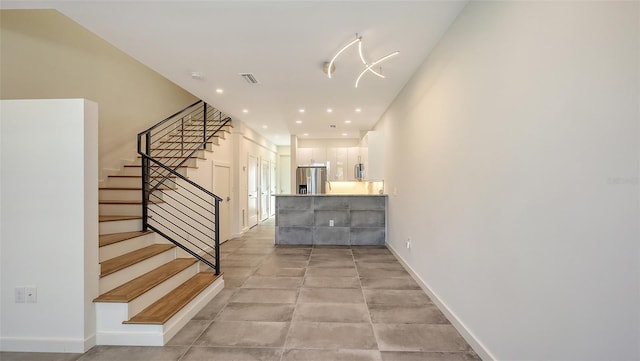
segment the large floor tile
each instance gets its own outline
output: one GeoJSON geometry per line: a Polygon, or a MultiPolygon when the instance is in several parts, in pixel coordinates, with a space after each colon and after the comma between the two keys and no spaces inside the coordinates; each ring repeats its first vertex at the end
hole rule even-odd
{"type": "Polygon", "coordinates": [[[401,267],[399,268],[395,267],[391,269],[382,270],[374,268],[359,267],[358,270],[359,276],[362,278],[381,278],[404,277],[410,277],[409,273],[401,267]]]}
{"type": "Polygon", "coordinates": [[[368,304],[381,304],[404,305],[430,305],[432,303],[428,296],[421,290],[391,290],[369,289],[364,289],[363,292],[368,304]]]}
{"type": "Polygon", "coordinates": [[[284,352],[282,361],[382,361],[380,352],[376,350],[355,350],[351,349],[329,350],[296,349],[290,349],[284,352]]]}
{"type": "Polygon", "coordinates": [[[192,319],[166,344],[169,346],[190,346],[204,331],[208,327],[212,321],[208,320],[198,320],[192,319]]]}
{"type": "Polygon", "coordinates": [[[315,277],[309,276],[304,279],[303,287],[308,288],[360,288],[360,280],[356,277],[315,277]]]}
{"type": "Polygon", "coordinates": [[[321,268],[315,267],[317,268],[311,268],[307,269],[306,276],[311,277],[357,277],[358,273],[355,267],[327,268],[321,268]]]}
{"type": "Polygon", "coordinates": [[[286,344],[286,348],[313,348],[336,349],[376,349],[376,340],[370,323],[326,323],[304,322],[292,322],[286,344]]]}
{"type": "Polygon", "coordinates": [[[360,289],[322,288],[302,288],[300,290],[299,303],[364,303],[364,298],[360,289]]]}
{"type": "Polygon", "coordinates": [[[82,357],[84,354],[74,353],[53,353],[19,352],[0,352],[0,360],[5,361],[75,361],[82,357]]]}
{"type": "Polygon", "coordinates": [[[384,351],[386,352],[381,352],[383,361],[482,361],[474,352],[400,352],[392,352],[384,351]]]}
{"type": "Polygon", "coordinates": [[[229,303],[295,303],[298,296],[298,289],[262,289],[240,288],[234,296],[230,299],[229,303]]]}
{"type": "Polygon", "coordinates": [[[280,276],[297,277],[301,277],[305,275],[305,268],[301,267],[297,268],[289,268],[281,267],[278,265],[263,265],[255,271],[255,275],[264,276],[280,276]]]}
{"type": "Polygon", "coordinates": [[[388,278],[361,278],[362,288],[381,289],[398,290],[420,290],[420,287],[417,282],[407,275],[406,277],[388,278]]]}
{"type": "Polygon", "coordinates": [[[400,324],[373,324],[377,339],[380,351],[425,351],[440,352],[463,351],[470,351],[469,347],[466,342],[451,325],[400,324]]]}
{"type": "Polygon", "coordinates": [[[321,259],[314,259],[313,256],[309,263],[308,267],[316,267],[333,268],[350,267],[354,267],[355,263],[351,260],[321,259]]]}
{"type": "Polygon", "coordinates": [[[253,348],[209,347],[192,347],[180,361],[281,361],[282,349],[278,348],[253,348]]]}
{"type": "Polygon", "coordinates": [[[224,308],[231,298],[238,290],[234,288],[226,288],[226,279],[225,281],[225,288],[218,293],[205,307],[196,314],[193,319],[202,320],[213,320],[222,309],[224,308]]]}
{"type": "Polygon", "coordinates": [[[353,256],[356,262],[386,262],[399,263],[396,257],[389,253],[376,254],[366,253],[362,253],[354,252],[353,256]]]}
{"type": "Polygon", "coordinates": [[[215,321],[211,325],[194,344],[198,346],[222,346],[245,347],[280,347],[284,345],[286,335],[289,328],[289,323],[285,322],[262,322],[246,321],[242,322],[236,321],[215,321]]]}
{"type": "Polygon", "coordinates": [[[302,287],[303,277],[283,277],[261,276],[250,276],[242,286],[244,288],[297,288],[302,287]]]}
{"type": "Polygon", "coordinates": [[[250,276],[251,274],[255,272],[255,267],[237,267],[227,266],[221,262],[221,271],[224,272],[224,276],[227,277],[243,277],[250,276]]]}
{"type": "Polygon", "coordinates": [[[262,321],[287,322],[291,320],[295,308],[295,304],[265,303],[229,303],[218,316],[216,320],[233,321],[262,321]]]}
{"type": "Polygon", "coordinates": [[[310,303],[306,304],[300,303],[296,307],[294,322],[332,322],[355,323],[363,323],[370,322],[370,318],[368,310],[365,304],[331,303],[319,304],[321,303],[310,303]]]}
{"type": "Polygon", "coordinates": [[[355,263],[358,268],[368,268],[381,270],[385,270],[404,269],[404,268],[398,261],[388,260],[381,261],[379,260],[364,260],[360,258],[355,258],[355,263]]]}
{"type": "Polygon", "coordinates": [[[434,305],[400,305],[378,304],[372,304],[368,306],[371,317],[373,323],[410,323],[433,324],[448,324],[449,322],[439,309],[434,305]]]}
{"type": "Polygon", "coordinates": [[[153,347],[121,346],[95,346],[81,357],[78,361],[143,361],[151,360],[158,361],[177,361],[187,349],[187,347],[177,346],[153,347]]]}

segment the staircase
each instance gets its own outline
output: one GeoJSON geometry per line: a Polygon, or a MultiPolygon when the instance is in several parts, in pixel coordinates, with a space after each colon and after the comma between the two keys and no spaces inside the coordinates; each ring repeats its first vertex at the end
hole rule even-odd
{"type": "Polygon", "coordinates": [[[99,188],[99,228],[100,296],[94,300],[96,307],[96,342],[101,345],[121,345],[162,346],[169,340],[224,287],[224,280],[219,270],[217,197],[188,180],[191,175],[197,178],[198,167],[232,128],[230,119],[201,101],[162,121],[162,135],[155,134],[151,145],[149,139],[137,162],[125,165],[119,174],[109,176],[104,187],[99,188]],[[196,213],[184,210],[184,204],[191,202],[197,205],[196,213]],[[213,196],[214,203],[203,202],[207,195],[213,196]],[[180,126],[163,126],[176,122],[176,118],[180,126]],[[195,237],[194,233],[207,235],[195,237]]]}

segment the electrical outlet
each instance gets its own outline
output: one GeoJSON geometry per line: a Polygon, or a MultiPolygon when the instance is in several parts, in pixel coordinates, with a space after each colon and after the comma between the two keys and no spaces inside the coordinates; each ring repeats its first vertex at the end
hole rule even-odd
{"type": "Polygon", "coordinates": [[[26,299],[26,303],[37,303],[37,288],[35,287],[26,287],[25,289],[26,299]]]}
{"type": "Polygon", "coordinates": [[[330,227],[334,227],[334,220],[329,220],[329,225],[330,227]]]}
{"type": "Polygon", "coordinates": [[[15,290],[15,303],[25,303],[26,296],[24,287],[16,287],[15,290]]]}
{"type": "Polygon", "coordinates": [[[411,238],[409,237],[406,242],[406,248],[409,249],[411,248],[411,238]]]}

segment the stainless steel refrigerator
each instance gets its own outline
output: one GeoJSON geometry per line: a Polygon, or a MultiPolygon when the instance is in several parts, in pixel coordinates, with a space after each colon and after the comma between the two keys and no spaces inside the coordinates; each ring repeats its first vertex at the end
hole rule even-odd
{"type": "Polygon", "coordinates": [[[327,170],[326,166],[298,166],[296,174],[296,188],[298,194],[326,194],[327,170]]]}

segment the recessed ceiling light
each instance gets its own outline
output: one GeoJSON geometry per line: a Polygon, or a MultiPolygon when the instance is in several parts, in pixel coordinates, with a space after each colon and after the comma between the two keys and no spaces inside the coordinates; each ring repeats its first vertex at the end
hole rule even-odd
{"type": "Polygon", "coordinates": [[[356,112],[360,113],[361,112],[361,108],[356,108],[355,111],[356,112]]]}
{"type": "Polygon", "coordinates": [[[310,134],[308,133],[303,133],[303,136],[307,136],[310,134]]]}
{"type": "Polygon", "coordinates": [[[242,112],[246,114],[247,112],[248,114],[248,109],[243,109],[242,112]]]}
{"type": "Polygon", "coordinates": [[[328,113],[332,113],[333,111],[333,109],[329,108],[326,110],[328,113]]]}
{"type": "Polygon", "coordinates": [[[305,109],[304,108],[300,108],[299,111],[299,113],[304,113],[305,111],[305,109]]]}
{"type": "Polygon", "coordinates": [[[344,121],[346,124],[350,124],[351,122],[351,120],[346,120],[344,121]]]}
{"type": "Polygon", "coordinates": [[[263,125],[262,127],[263,129],[267,129],[269,127],[267,125],[263,125]]]}
{"type": "Polygon", "coordinates": [[[224,90],[220,88],[217,88],[216,91],[216,93],[221,94],[225,91],[224,90]]]}
{"type": "Polygon", "coordinates": [[[342,133],[341,135],[343,136],[347,136],[349,134],[347,133],[342,133]]]}
{"type": "Polygon", "coordinates": [[[295,123],[297,124],[301,124],[304,123],[300,120],[296,120],[295,123]]]}

